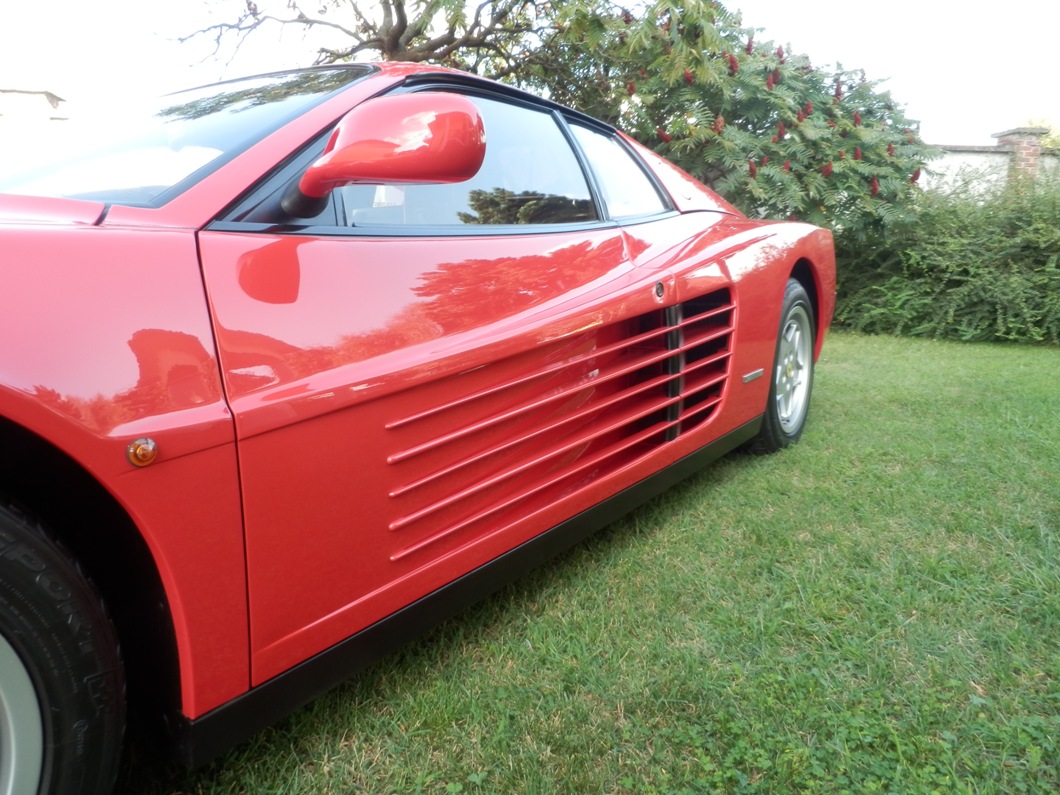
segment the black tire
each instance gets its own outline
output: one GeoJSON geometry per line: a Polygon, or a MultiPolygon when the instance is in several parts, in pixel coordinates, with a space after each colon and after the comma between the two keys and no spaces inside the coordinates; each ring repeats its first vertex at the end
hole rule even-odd
{"type": "Polygon", "coordinates": [[[96,591],[64,549],[51,539],[40,525],[10,505],[0,504],[0,795],[104,795],[113,789],[123,739],[125,711],[123,670],[115,632],[96,591]]]}
{"type": "Polygon", "coordinates": [[[805,288],[796,279],[789,279],[786,286],[782,307],[769,394],[760,432],[747,446],[747,451],[753,454],[770,454],[797,443],[804,429],[812,392],[815,338],[815,325],[813,307],[805,288]]]}

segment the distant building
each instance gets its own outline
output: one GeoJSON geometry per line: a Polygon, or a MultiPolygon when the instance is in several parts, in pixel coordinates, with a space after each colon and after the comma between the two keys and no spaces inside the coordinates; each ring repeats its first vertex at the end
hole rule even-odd
{"type": "Polygon", "coordinates": [[[66,117],[60,106],[66,101],[52,92],[0,88],[0,123],[11,121],[20,121],[66,120],[66,117]]]}
{"type": "Polygon", "coordinates": [[[993,146],[941,145],[942,157],[930,162],[926,186],[943,186],[965,181],[972,176],[986,186],[1005,183],[1016,175],[1033,178],[1039,175],[1052,175],[1060,178],[1060,150],[1042,147],[1042,139],[1050,130],[1040,127],[1021,127],[994,134],[997,144],[993,146]]]}
{"type": "Polygon", "coordinates": [[[25,147],[36,149],[45,142],[52,140],[68,117],[65,99],[50,91],[32,91],[16,88],[0,88],[0,152],[6,153],[5,164],[12,163],[11,153],[24,151],[25,147]]]}
{"type": "Polygon", "coordinates": [[[11,152],[24,152],[38,149],[53,140],[60,127],[68,118],[65,99],[49,91],[0,88],[0,150],[9,153],[5,165],[18,165],[10,156],[11,152]]]}

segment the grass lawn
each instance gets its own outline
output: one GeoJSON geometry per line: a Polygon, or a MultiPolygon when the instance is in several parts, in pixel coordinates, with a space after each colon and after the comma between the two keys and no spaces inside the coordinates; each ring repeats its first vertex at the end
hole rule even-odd
{"type": "Polygon", "coordinates": [[[1060,349],[977,345],[833,334],[819,365],[809,425],[800,445],[778,456],[727,458],[556,560],[193,775],[134,766],[126,789],[139,793],[521,793],[894,792],[1060,792],[1060,349]]]}

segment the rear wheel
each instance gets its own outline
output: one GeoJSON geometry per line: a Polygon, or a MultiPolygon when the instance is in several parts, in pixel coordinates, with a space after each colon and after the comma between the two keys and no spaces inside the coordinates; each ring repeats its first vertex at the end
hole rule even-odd
{"type": "Polygon", "coordinates": [[[782,309],[769,395],[761,429],[758,436],[748,445],[749,452],[760,454],[772,453],[794,444],[799,440],[806,422],[813,382],[813,358],[815,342],[813,308],[805,288],[796,279],[788,279],[782,309]]]}
{"type": "Polygon", "coordinates": [[[122,667],[115,633],[96,592],[75,563],[39,524],[10,506],[0,505],[0,795],[101,795],[112,790],[122,741],[124,722],[124,688],[122,667]]]}

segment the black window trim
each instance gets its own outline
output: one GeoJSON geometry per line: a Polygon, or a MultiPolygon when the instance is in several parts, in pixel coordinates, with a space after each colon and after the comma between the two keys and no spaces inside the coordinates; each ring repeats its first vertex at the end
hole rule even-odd
{"type": "MultiPolygon", "coordinates": [[[[623,226],[633,223],[641,223],[666,216],[676,211],[672,200],[654,173],[637,153],[616,130],[612,129],[606,136],[617,144],[640,170],[654,190],[663,208],[659,211],[617,218],[611,215],[608,208],[608,218],[623,226]]],[[[568,129],[568,134],[585,161],[585,166],[592,174],[595,182],[595,172],[589,159],[578,142],[572,131],[568,129]]],[[[579,120],[574,123],[595,132],[602,132],[598,126],[586,125],[579,120]]],[[[600,190],[601,202],[606,206],[600,190]]]]}
{"type": "Polygon", "coordinates": [[[575,110],[522,90],[474,76],[439,72],[426,72],[411,76],[374,96],[427,91],[449,91],[487,98],[551,115],[577,159],[599,217],[591,221],[547,224],[443,225],[405,225],[347,226],[336,224],[286,222],[282,223],[233,220],[232,215],[254,208],[272,194],[283,189],[297,174],[316,147],[322,148],[341,115],[264,176],[221,212],[205,229],[213,231],[282,234],[319,237],[427,238],[479,237],[548,234],[620,228],[656,220],[677,214],[671,199],[653,172],[627,143],[613,126],[575,110]],[[574,137],[570,127],[573,122],[615,140],[646,175],[666,208],[661,212],[615,219],[610,216],[594,171],[585,153],[574,137]]]}
{"type": "Polygon", "coordinates": [[[393,93],[416,91],[459,89],[462,93],[471,93],[541,111],[550,110],[558,118],[561,129],[578,160],[597,207],[604,211],[600,213],[602,221],[613,221],[622,226],[664,217],[677,212],[672,200],[657,176],[614,126],[571,108],[511,86],[486,80],[473,75],[452,75],[444,73],[425,73],[409,77],[393,93]],[[652,185],[664,208],[659,212],[615,219],[609,213],[592,166],[570,129],[570,124],[578,124],[614,140],[639,168],[652,185]]]}
{"type": "Polygon", "coordinates": [[[625,225],[611,220],[568,223],[534,224],[507,224],[485,225],[472,224],[452,225],[384,225],[351,227],[334,225],[279,223],[266,223],[218,220],[206,227],[207,231],[239,232],[302,235],[315,237],[403,238],[503,237],[556,234],[565,232],[592,231],[618,228],[625,225]]]}
{"type": "MultiPolygon", "coordinates": [[[[550,224],[546,226],[577,229],[585,224],[595,228],[610,221],[605,202],[594,174],[583,151],[574,139],[567,121],[567,115],[575,112],[558,104],[503,84],[486,81],[468,76],[472,79],[446,80],[433,80],[421,79],[411,81],[407,80],[392,93],[403,93],[445,91],[478,97],[550,115],[578,163],[598,218],[591,221],[567,224],[550,224]]],[[[481,225],[494,229],[522,229],[541,224],[518,224],[514,225],[481,225]]],[[[614,129],[587,116],[583,119],[590,121],[602,132],[616,134],[614,129]]]]}

